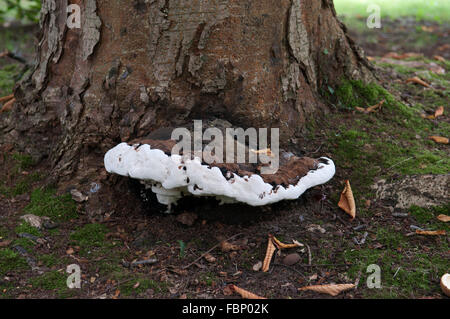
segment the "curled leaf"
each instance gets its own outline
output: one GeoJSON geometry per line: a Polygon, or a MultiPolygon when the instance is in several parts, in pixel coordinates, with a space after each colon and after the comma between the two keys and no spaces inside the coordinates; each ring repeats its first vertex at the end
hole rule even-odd
{"type": "Polygon", "coordinates": [[[444,57],[437,55],[433,56],[434,59],[444,63],[446,62],[446,59],[444,57]]]}
{"type": "Polygon", "coordinates": [[[16,98],[12,98],[12,99],[5,103],[0,111],[0,113],[7,112],[5,111],[9,111],[13,108],[12,107],[16,100],[14,99],[16,98]]]}
{"type": "Polygon", "coordinates": [[[356,215],[356,206],[352,190],[350,185],[349,180],[346,180],[345,188],[341,194],[340,200],[338,204],[338,206],[342,209],[354,219],[356,215]]]}
{"type": "Polygon", "coordinates": [[[437,219],[443,222],[449,222],[450,220],[450,216],[442,214],[438,216],[437,215],[437,219]]]}
{"type": "Polygon", "coordinates": [[[444,108],[445,107],[441,106],[437,108],[435,112],[434,117],[436,118],[443,115],[444,113],[444,108]]]}
{"type": "Polygon", "coordinates": [[[355,288],[355,284],[330,284],[328,285],[314,285],[300,288],[297,290],[302,291],[309,290],[321,293],[325,293],[330,295],[332,296],[336,296],[342,292],[348,290],[355,288]]]}
{"type": "Polygon", "coordinates": [[[431,86],[427,83],[419,78],[419,77],[415,76],[417,77],[410,78],[406,80],[406,83],[415,83],[423,86],[429,88],[431,88],[431,86]]]}
{"type": "Polygon", "coordinates": [[[382,107],[382,106],[385,102],[385,100],[383,100],[378,103],[365,109],[366,108],[356,107],[357,110],[367,114],[370,113],[374,112],[378,109],[382,107]]]}
{"type": "Polygon", "coordinates": [[[271,236],[269,235],[268,239],[268,243],[265,258],[263,264],[262,270],[263,272],[267,272],[269,269],[270,264],[274,253],[275,253],[276,248],[274,244],[271,236]]]}
{"type": "Polygon", "coordinates": [[[438,136],[431,136],[430,139],[437,143],[442,144],[449,144],[449,139],[444,137],[438,136]]]}
{"type": "Polygon", "coordinates": [[[303,244],[299,243],[299,242],[294,240],[293,243],[294,244],[287,244],[283,243],[276,238],[275,236],[271,235],[268,236],[271,237],[273,241],[273,242],[278,249],[286,249],[298,247],[303,247],[303,244]]]}
{"type": "Polygon", "coordinates": [[[263,297],[262,297],[248,291],[244,289],[238,287],[232,284],[228,286],[235,292],[241,295],[242,298],[247,299],[268,299],[263,297]]]}
{"type": "Polygon", "coordinates": [[[444,230],[431,231],[421,230],[416,230],[416,234],[429,236],[433,236],[446,235],[446,231],[444,230]]]}
{"type": "Polygon", "coordinates": [[[0,103],[4,103],[12,99],[13,97],[14,99],[14,94],[12,94],[2,97],[0,97],[0,103]]]}

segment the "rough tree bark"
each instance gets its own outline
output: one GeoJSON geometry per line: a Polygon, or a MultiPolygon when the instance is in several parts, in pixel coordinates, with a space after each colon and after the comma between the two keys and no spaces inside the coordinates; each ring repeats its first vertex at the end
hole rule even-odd
{"type": "Polygon", "coordinates": [[[328,110],[320,93],[324,88],[336,86],[342,78],[371,79],[370,67],[360,50],[347,35],[344,25],[339,22],[331,0],[139,0],[119,1],[97,0],[42,0],[41,35],[36,68],[32,74],[15,88],[16,104],[14,110],[7,115],[2,115],[2,142],[14,142],[16,146],[38,158],[48,157],[52,165],[52,175],[64,180],[97,176],[103,168],[103,156],[108,149],[120,142],[143,137],[159,127],[179,127],[194,119],[223,118],[238,127],[279,127],[283,146],[287,146],[291,138],[300,133],[309,117],[319,116],[328,110]],[[68,29],[66,8],[71,2],[81,5],[81,29],[68,29]]]}

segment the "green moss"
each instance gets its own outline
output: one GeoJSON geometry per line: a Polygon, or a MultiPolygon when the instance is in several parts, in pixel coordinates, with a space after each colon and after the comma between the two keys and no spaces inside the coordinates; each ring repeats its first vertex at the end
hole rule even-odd
{"type": "Polygon", "coordinates": [[[58,257],[54,254],[43,254],[38,256],[38,260],[46,267],[52,267],[58,264],[58,257]]]}
{"type": "Polygon", "coordinates": [[[55,196],[55,190],[51,189],[35,189],[31,195],[31,201],[29,205],[25,207],[25,212],[39,216],[46,216],[51,218],[55,220],[66,221],[77,217],[76,205],[69,194],[65,194],[60,196],[55,196]]]}
{"type": "Polygon", "coordinates": [[[429,208],[424,208],[416,206],[410,207],[409,212],[421,226],[428,229],[437,230],[443,230],[450,231],[450,226],[447,224],[442,222],[437,219],[437,215],[438,216],[442,214],[446,215],[450,215],[450,202],[441,206],[429,208]]]}
{"type": "Polygon", "coordinates": [[[68,290],[67,283],[67,278],[66,274],[61,273],[57,271],[50,271],[40,276],[30,279],[30,284],[35,288],[51,291],[57,292],[59,293],[63,291],[68,290]]]}
{"type": "Polygon", "coordinates": [[[3,96],[11,94],[14,86],[15,84],[15,77],[18,75],[19,71],[19,65],[17,64],[10,64],[5,66],[0,69],[0,96],[3,96]]]}
{"type": "Polygon", "coordinates": [[[88,224],[77,230],[70,235],[70,239],[71,239],[74,245],[78,245],[81,249],[80,254],[86,254],[90,250],[96,248],[102,248],[108,246],[109,243],[105,240],[105,234],[109,232],[106,226],[101,224],[88,224]]]}
{"type": "Polygon", "coordinates": [[[31,156],[26,154],[14,153],[12,156],[15,161],[16,161],[18,166],[21,170],[25,170],[31,168],[34,164],[34,162],[31,156]]]}
{"type": "Polygon", "coordinates": [[[15,228],[15,232],[16,234],[25,233],[31,234],[37,237],[42,237],[42,234],[37,228],[33,227],[27,223],[26,222],[22,222],[15,228]]]}
{"type": "Polygon", "coordinates": [[[22,257],[17,253],[10,249],[6,248],[4,249],[0,249],[0,276],[4,275],[8,272],[18,271],[23,270],[27,268],[27,264],[24,258],[22,257]]]}

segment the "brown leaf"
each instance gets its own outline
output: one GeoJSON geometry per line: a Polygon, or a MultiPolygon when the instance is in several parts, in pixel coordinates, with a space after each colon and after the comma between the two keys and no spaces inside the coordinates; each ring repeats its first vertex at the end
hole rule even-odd
{"type": "Polygon", "coordinates": [[[406,80],[406,83],[415,83],[423,86],[429,88],[431,88],[431,86],[427,83],[419,78],[419,77],[415,76],[417,77],[410,78],[406,80]]]}
{"type": "Polygon", "coordinates": [[[272,257],[276,249],[271,236],[270,234],[268,238],[268,243],[265,258],[263,264],[262,270],[263,272],[267,272],[269,269],[270,264],[272,259],[272,257]]]}
{"type": "Polygon", "coordinates": [[[137,282],[133,287],[133,289],[137,289],[140,285],[140,282],[137,282]]]}
{"type": "Polygon", "coordinates": [[[443,222],[449,222],[450,220],[450,216],[442,214],[438,216],[437,215],[437,219],[443,222]]]}
{"type": "Polygon", "coordinates": [[[433,56],[434,59],[444,63],[446,62],[446,59],[444,57],[437,55],[433,56]]]}
{"type": "Polygon", "coordinates": [[[71,255],[74,253],[74,249],[72,248],[70,248],[66,250],[66,254],[71,255]]]}
{"type": "Polygon", "coordinates": [[[444,108],[445,107],[441,106],[437,108],[435,112],[434,117],[436,118],[443,115],[444,113],[444,108]]]}
{"type": "Polygon", "coordinates": [[[342,292],[348,290],[355,288],[355,284],[331,284],[329,285],[314,285],[300,288],[297,290],[302,291],[309,290],[321,293],[325,293],[330,295],[332,296],[336,296],[342,292]]]}
{"type": "Polygon", "coordinates": [[[354,219],[356,216],[356,206],[349,180],[346,180],[345,188],[341,194],[340,201],[339,200],[338,206],[342,209],[354,219]]]}
{"type": "Polygon", "coordinates": [[[226,241],[222,241],[221,244],[221,249],[223,252],[236,251],[241,249],[242,248],[238,245],[232,244],[226,241]]]}
{"type": "Polygon", "coordinates": [[[9,111],[13,108],[12,107],[16,100],[15,99],[14,97],[13,99],[12,99],[5,103],[0,111],[0,113],[7,112],[5,111],[9,111]]]}
{"type": "Polygon", "coordinates": [[[208,253],[207,252],[204,256],[205,260],[211,263],[214,263],[216,260],[216,258],[212,255],[208,253]]]}
{"type": "Polygon", "coordinates": [[[232,290],[233,291],[241,295],[242,298],[247,299],[268,299],[263,297],[262,297],[248,291],[244,289],[238,287],[232,284],[230,285],[229,285],[232,290]]]}
{"type": "Polygon", "coordinates": [[[12,94],[2,97],[0,97],[0,103],[4,103],[12,99],[13,97],[14,99],[14,94],[12,94]]]}
{"type": "Polygon", "coordinates": [[[433,236],[446,235],[446,231],[444,230],[430,231],[420,230],[416,230],[416,234],[429,236],[433,236]]]}
{"type": "Polygon", "coordinates": [[[375,105],[371,106],[367,108],[356,107],[357,110],[361,112],[366,113],[366,114],[374,112],[378,109],[382,107],[382,106],[385,102],[385,100],[383,100],[381,101],[375,105]]]}
{"type": "Polygon", "coordinates": [[[232,285],[227,285],[223,290],[223,294],[226,296],[230,296],[232,295],[234,291],[232,287],[230,286],[232,285]]]}
{"type": "Polygon", "coordinates": [[[444,137],[438,136],[431,136],[430,139],[437,143],[442,144],[449,144],[449,139],[444,137]]]}
{"type": "Polygon", "coordinates": [[[441,106],[437,108],[434,115],[422,115],[423,118],[431,119],[432,120],[437,118],[438,117],[442,116],[444,113],[444,108],[445,107],[441,106]]]}
{"type": "Polygon", "coordinates": [[[303,245],[296,241],[292,241],[295,243],[291,244],[287,244],[283,243],[276,238],[275,236],[271,235],[268,236],[271,237],[273,241],[273,242],[278,249],[286,249],[298,247],[302,247],[303,245]]]}

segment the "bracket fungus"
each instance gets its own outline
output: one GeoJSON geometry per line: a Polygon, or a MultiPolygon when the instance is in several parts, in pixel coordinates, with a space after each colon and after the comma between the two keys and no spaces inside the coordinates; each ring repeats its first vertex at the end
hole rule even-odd
{"type": "Polygon", "coordinates": [[[167,205],[169,213],[172,205],[185,196],[212,196],[224,203],[243,203],[253,206],[261,206],[270,204],[283,200],[295,200],[310,188],[327,182],[335,175],[335,166],[331,159],[324,157],[317,159],[295,156],[291,153],[281,152],[280,157],[279,170],[274,174],[261,174],[261,164],[237,164],[219,163],[207,164],[191,153],[178,155],[170,154],[176,142],[172,140],[142,140],[137,142],[127,143],[121,143],[107,152],[104,158],[104,165],[108,172],[137,179],[155,194],[159,203],[167,205]]]}

